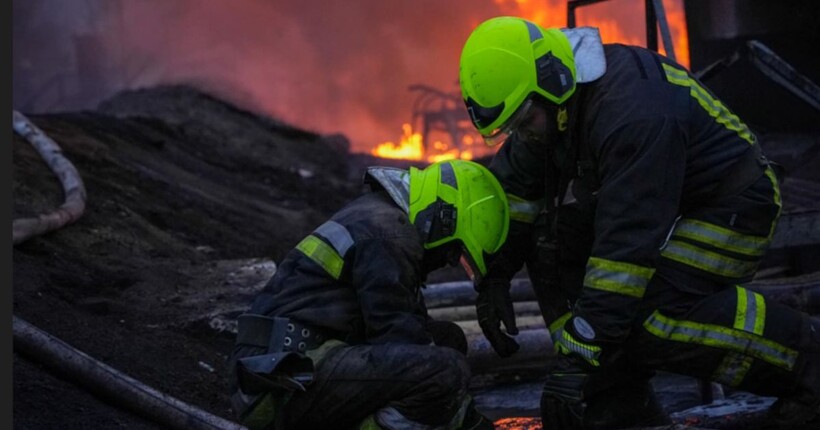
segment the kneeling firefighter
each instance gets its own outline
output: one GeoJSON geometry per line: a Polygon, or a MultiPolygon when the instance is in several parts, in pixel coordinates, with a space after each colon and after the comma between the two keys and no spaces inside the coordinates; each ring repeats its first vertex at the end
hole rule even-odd
{"type": "Polygon", "coordinates": [[[452,160],[434,164],[422,170],[369,167],[364,179],[372,190],[357,198],[316,229],[288,253],[247,314],[240,316],[236,343],[230,362],[232,385],[232,406],[242,423],[250,428],[293,429],[324,428],[421,429],[492,429],[494,424],[477,412],[467,390],[470,373],[465,357],[467,346],[463,332],[454,323],[434,321],[428,316],[421,291],[428,272],[445,265],[461,263],[473,278],[486,274],[485,257],[497,251],[506,238],[509,220],[508,202],[500,185],[488,169],[472,161],[452,160]]]}
{"type": "Polygon", "coordinates": [[[512,354],[519,348],[512,335],[517,334],[509,290],[511,277],[526,263],[557,351],[542,391],[541,411],[545,429],[608,429],[660,425],[668,421],[648,381],[658,369],[709,380],[760,395],[779,397],[765,418],[774,428],[820,428],[820,322],[743,286],[753,278],[772,240],[781,205],[777,165],[764,157],[756,134],[685,67],[653,51],[637,46],[602,43],[597,28],[549,29],[517,17],[494,17],[479,25],[465,42],[461,57],[460,82],[467,111],[487,144],[502,144],[489,167],[504,187],[512,206],[509,238],[488,264],[488,273],[478,285],[477,312],[482,330],[500,356],[512,354]]]}

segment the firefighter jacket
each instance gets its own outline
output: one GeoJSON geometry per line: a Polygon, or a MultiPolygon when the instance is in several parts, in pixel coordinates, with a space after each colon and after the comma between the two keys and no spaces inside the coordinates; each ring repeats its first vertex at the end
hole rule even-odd
{"type": "Polygon", "coordinates": [[[420,290],[424,279],[423,264],[424,250],[421,237],[405,212],[386,190],[381,189],[363,195],[350,203],[309,235],[287,254],[277,271],[252,306],[250,313],[274,317],[285,317],[330,333],[333,337],[351,344],[380,344],[389,343],[430,344],[432,340],[426,329],[427,316],[420,290]]]}
{"type": "Polygon", "coordinates": [[[654,52],[638,47],[614,44],[602,46],[607,71],[593,81],[577,84],[576,94],[556,112],[569,116],[568,126],[557,143],[523,141],[514,135],[500,148],[490,167],[508,193],[512,219],[508,241],[490,266],[488,278],[509,278],[521,267],[534,220],[542,212],[554,218],[552,232],[557,243],[561,283],[574,283],[579,296],[573,309],[575,324],[567,323],[563,329],[585,338],[591,346],[578,346],[576,351],[593,363],[602,345],[624,341],[636,308],[656,270],[678,270],[735,284],[751,278],[770,239],[780,206],[775,175],[762,158],[755,135],[728,108],[684,68],[654,52]],[[750,198],[736,204],[732,196],[762,180],[764,185],[750,198]]]}

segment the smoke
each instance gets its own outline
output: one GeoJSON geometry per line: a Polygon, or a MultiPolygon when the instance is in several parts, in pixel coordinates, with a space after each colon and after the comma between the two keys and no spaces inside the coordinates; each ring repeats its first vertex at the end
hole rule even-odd
{"type": "MultiPolygon", "coordinates": [[[[548,26],[566,24],[566,6],[563,0],[536,1],[490,0],[449,1],[431,0],[361,0],[350,2],[327,0],[242,0],[220,1],[184,0],[14,0],[14,107],[37,111],[74,108],[90,108],[119,89],[151,86],[163,83],[192,83],[244,107],[262,112],[297,126],[324,133],[341,132],[350,138],[354,150],[363,151],[401,134],[401,124],[409,121],[415,95],[407,90],[409,85],[420,83],[447,91],[457,91],[458,59],[462,43],[477,24],[490,17],[502,14],[526,16],[548,26]],[[77,72],[94,75],[91,81],[77,72]]],[[[619,0],[592,7],[619,24],[618,28],[638,43],[643,42],[643,0],[619,0]]],[[[579,14],[579,24],[585,24],[585,15],[579,14]]]]}

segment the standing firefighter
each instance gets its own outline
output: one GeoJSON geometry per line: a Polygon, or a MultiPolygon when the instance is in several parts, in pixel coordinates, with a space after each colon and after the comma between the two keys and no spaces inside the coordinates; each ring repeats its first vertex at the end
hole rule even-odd
{"type": "Polygon", "coordinates": [[[492,423],[477,412],[467,392],[469,369],[465,359],[467,345],[463,332],[453,323],[433,322],[427,314],[420,289],[429,271],[460,260],[470,274],[480,275],[486,273],[485,256],[497,251],[506,238],[508,226],[508,204],[500,184],[483,165],[461,160],[436,163],[424,169],[369,168],[365,180],[373,189],[347,205],[290,251],[247,314],[239,317],[239,330],[232,359],[232,374],[235,378],[232,403],[243,424],[253,428],[299,429],[359,428],[378,429],[492,429],[492,423]]]}
{"type": "Polygon", "coordinates": [[[469,37],[461,54],[460,82],[467,109],[475,126],[490,146],[504,142],[490,167],[508,193],[512,221],[508,240],[489,265],[488,275],[477,286],[479,319],[485,335],[502,357],[515,352],[519,345],[500,330],[503,321],[508,334],[517,334],[509,294],[509,279],[527,261],[559,356],[543,388],[541,405],[545,428],[613,428],[665,421],[646,381],[658,369],[709,379],[758,394],[781,397],[770,410],[770,421],[789,426],[817,419],[820,388],[820,327],[803,313],[766,300],[759,294],[738,286],[752,278],[770,241],[781,206],[777,178],[749,128],[683,67],[654,52],[634,46],[602,44],[596,28],[545,29],[523,19],[502,16],[480,24],[469,37]]]}

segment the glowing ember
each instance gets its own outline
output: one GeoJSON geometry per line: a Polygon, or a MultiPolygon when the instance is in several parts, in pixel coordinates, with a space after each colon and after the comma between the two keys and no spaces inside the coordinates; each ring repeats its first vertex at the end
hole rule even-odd
{"type": "Polygon", "coordinates": [[[541,418],[516,417],[514,418],[503,418],[494,422],[496,429],[507,430],[542,430],[541,418]]]}

